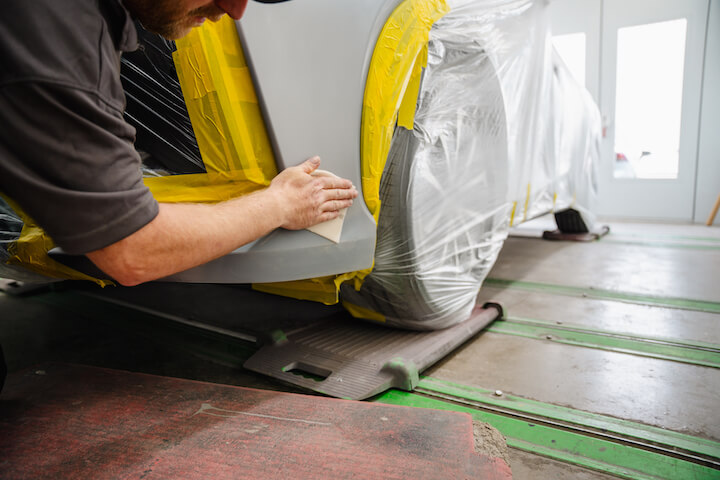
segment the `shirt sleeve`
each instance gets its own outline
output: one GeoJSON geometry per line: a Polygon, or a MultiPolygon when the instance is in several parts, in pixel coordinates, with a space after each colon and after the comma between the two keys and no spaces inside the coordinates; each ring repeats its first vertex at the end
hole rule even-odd
{"type": "Polygon", "coordinates": [[[135,232],[151,221],[158,214],[158,204],[142,181],[141,161],[133,145],[135,130],[125,122],[117,105],[112,105],[91,89],[85,90],[60,83],[20,82],[0,87],[0,190],[12,198],[69,254],[82,254],[102,248],[118,241],[135,232]]]}

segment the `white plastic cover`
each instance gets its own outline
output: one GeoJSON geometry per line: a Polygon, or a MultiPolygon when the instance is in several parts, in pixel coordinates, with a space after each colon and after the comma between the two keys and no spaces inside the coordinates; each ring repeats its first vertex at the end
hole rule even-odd
{"type": "Polygon", "coordinates": [[[383,196],[374,269],[359,292],[345,285],[342,290],[344,301],[383,314],[386,324],[415,329],[435,329],[447,327],[469,318],[479,289],[496,260],[511,225],[551,211],[571,207],[589,213],[595,193],[594,170],[598,155],[600,116],[588,93],[574,81],[563,64],[553,53],[545,1],[450,1],[452,11],[434,25],[430,37],[428,61],[421,85],[413,131],[397,127],[380,189],[383,196]]]}

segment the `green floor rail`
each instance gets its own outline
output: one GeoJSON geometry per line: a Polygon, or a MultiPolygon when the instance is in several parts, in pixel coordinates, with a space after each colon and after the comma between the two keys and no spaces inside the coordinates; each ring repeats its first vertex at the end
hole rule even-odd
{"type": "Polygon", "coordinates": [[[611,233],[612,236],[636,238],[655,241],[680,240],[685,240],[697,242],[701,242],[720,243],[720,236],[716,237],[707,237],[688,235],[665,235],[659,234],[651,235],[640,233],[639,234],[633,233],[611,233]]]}
{"type": "Polygon", "coordinates": [[[720,250],[720,245],[712,244],[695,244],[681,243],[669,241],[656,241],[642,240],[622,239],[613,237],[609,238],[605,237],[601,237],[598,241],[604,243],[627,245],[656,248],[670,248],[696,250],[720,250]]]}
{"type": "Polygon", "coordinates": [[[492,323],[487,330],[491,332],[585,347],[662,359],[716,368],[720,368],[720,346],[707,343],[684,341],[655,337],[640,336],[594,329],[569,325],[559,325],[537,320],[509,316],[504,320],[499,320],[492,323]]]}
{"type": "Polygon", "coordinates": [[[691,249],[698,250],[720,250],[720,237],[703,237],[676,235],[655,235],[624,233],[611,233],[601,237],[597,240],[602,243],[610,243],[617,244],[634,245],[646,247],[691,249]]]}
{"type": "Polygon", "coordinates": [[[716,460],[720,467],[720,442],[676,432],[653,426],[617,418],[556,405],[525,398],[495,391],[446,381],[423,375],[417,387],[416,391],[433,395],[437,394],[471,401],[486,407],[496,408],[513,415],[524,414],[594,430],[601,435],[615,436],[628,440],[633,439],[642,442],[647,442],[676,451],[682,451],[716,460]]]}
{"type": "Polygon", "coordinates": [[[715,313],[720,313],[720,302],[668,297],[664,297],[592,288],[579,287],[532,282],[493,278],[485,278],[484,285],[493,288],[505,288],[532,292],[610,300],[647,305],[715,313]]]}
{"type": "Polygon", "coordinates": [[[507,439],[508,446],[558,460],[628,479],[654,480],[661,479],[681,479],[716,480],[720,471],[708,466],[640,448],[630,446],[626,444],[532,422],[506,415],[484,411],[444,399],[433,398],[416,393],[410,393],[397,390],[391,390],[372,399],[380,403],[463,412],[471,415],[473,419],[488,423],[499,430],[507,439]]]}

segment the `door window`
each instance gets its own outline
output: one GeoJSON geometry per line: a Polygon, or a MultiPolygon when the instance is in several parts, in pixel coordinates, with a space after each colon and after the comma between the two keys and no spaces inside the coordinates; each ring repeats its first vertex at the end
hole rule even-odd
{"type": "Polygon", "coordinates": [[[683,18],[669,21],[619,28],[617,34],[616,91],[615,108],[615,157],[614,178],[673,179],[678,177],[681,123],[687,20],[683,18]]]}

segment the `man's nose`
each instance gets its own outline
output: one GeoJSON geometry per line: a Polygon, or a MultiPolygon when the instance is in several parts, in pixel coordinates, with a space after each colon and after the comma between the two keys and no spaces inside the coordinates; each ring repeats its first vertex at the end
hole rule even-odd
{"type": "Polygon", "coordinates": [[[248,0],[215,0],[216,6],[224,11],[231,17],[236,20],[239,20],[243,15],[247,5],[248,0]]]}

